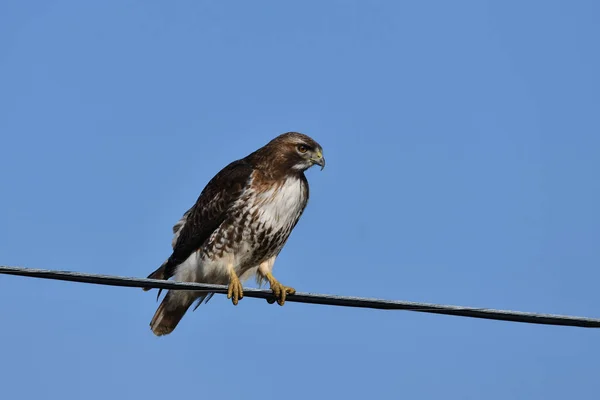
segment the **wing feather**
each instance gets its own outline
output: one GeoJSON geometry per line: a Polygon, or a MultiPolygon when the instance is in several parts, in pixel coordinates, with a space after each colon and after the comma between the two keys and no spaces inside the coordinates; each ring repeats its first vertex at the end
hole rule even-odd
{"type": "Polygon", "coordinates": [[[148,277],[155,279],[169,279],[174,273],[177,266],[188,258],[194,251],[198,250],[227,217],[227,212],[248,186],[253,169],[251,164],[243,159],[230,163],[212,178],[200,194],[196,202],[173,227],[174,237],[172,242],[173,252],[167,261],[148,277]]]}

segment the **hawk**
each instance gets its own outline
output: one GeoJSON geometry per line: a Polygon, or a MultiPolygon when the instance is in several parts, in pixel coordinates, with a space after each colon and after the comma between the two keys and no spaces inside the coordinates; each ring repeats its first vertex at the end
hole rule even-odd
{"type": "MultiPolygon", "coordinates": [[[[228,285],[228,297],[236,306],[243,297],[242,282],[255,276],[259,284],[267,280],[278,304],[283,306],[287,295],[296,293],[294,289],[283,285],[276,280],[272,273],[275,260],[306,207],[309,197],[309,184],[303,172],[314,165],[325,166],[322,147],[309,136],[295,132],[289,132],[278,136],[265,145],[244,158],[234,161],[225,167],[210,180],[195,203],[173,227],[172,255],[147,278],[168,280],[172,277],[177,281],[205,283],[228,285]]],[[[197,302],[196,307],[210,299],[212,293],[203,291],[169,290],[159,306],[150,324],[153,333],[158,336],[171,333],[193,303],[197,302]]]]}

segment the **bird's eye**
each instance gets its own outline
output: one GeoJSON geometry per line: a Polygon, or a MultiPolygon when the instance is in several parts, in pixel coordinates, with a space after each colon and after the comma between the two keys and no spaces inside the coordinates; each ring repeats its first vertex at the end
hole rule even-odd
{"type": "Polygon", "coordinates": [[[305,145],[301,144],[300,146],[299,144],[297,148],[300,153],[306,153],[308,151],[308,147],[305,145]]]}

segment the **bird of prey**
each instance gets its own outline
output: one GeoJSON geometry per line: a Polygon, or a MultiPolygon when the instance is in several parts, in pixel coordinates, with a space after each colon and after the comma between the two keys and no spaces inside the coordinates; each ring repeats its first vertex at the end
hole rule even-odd
{"type": "MultiPolygon", "coordinates": [[[[228,285],[228,297],[236,306],[243,295],[242,282],[254,276],[259,284],[267,280],[278,304],[283,306],[287,295],[294,294],[295,290],[278,282],[272,274],[274,262],[306,207],[309,197],[309,187],[304,171],[316,164],[324,168],[325,164],[322,147],[309,136],[295,132],[289,132],[278,136],[265,145],[244,158],[234,161],[225,167],[210,180],[195,203],[173,227],[172,255],[147,278],[193,282],[228,285]]],[[[212,293],[200,291],[178,290],[169,290],[162,301],[150,323],[153,333],[158,336],[171,333],[192,304],[197,300],[197,306],[210,299],[212,293]]]]}

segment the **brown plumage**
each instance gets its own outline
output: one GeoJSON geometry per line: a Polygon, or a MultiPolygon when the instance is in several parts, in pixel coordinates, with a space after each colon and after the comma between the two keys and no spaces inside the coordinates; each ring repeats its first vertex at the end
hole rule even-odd
{"type": "MultiPolygon", "coordinates": [[[[280,304],[284,303],[286,294],[292,294],[293,290],[278,283],[271,273],[273,264],[303,212],[309,197],[309,186],[303,171],[318,163],[323,168],[325,164],[321,146],[310,137],[296,132],[288,132],[277,137],[245,158],[232,162],[213,177],[206,186],[195,203],[173,227],[172,254],[158,269],[148,276],[154,279],[168,279],[174,276],[176,280],[230,285],[230,295],[235,305],[243,295],[240,282],[255,275],[258,281],[268,280],[280,304]]],[[[194,301],[208,301],[213,294],[204,292],[178,291],[169,290],[150,323],[156,336],[171,333],[194,301]]]]}

